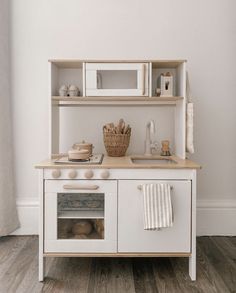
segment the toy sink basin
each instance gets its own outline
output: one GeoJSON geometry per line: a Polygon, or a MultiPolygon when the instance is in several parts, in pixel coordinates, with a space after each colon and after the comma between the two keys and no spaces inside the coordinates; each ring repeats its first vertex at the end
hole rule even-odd
{"type": "Polygon", "coordinates": [[[133,164],[150,165],[161,165],[178,164],[170,157],[157,157],[149,156],[151,157],[145,156],[141,157],[133,156],[132,158],[131,156],[131,161],[133,164]]]}

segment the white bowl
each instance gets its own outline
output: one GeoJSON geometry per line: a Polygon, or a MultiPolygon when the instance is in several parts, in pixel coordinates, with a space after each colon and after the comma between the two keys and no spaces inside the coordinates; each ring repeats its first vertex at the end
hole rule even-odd
{"type": "Polygon", "coordinates": [[[90,156],[90,154],[88,150],[81,150],[73,149],[68,151],[68,159],[71,160],[88,160],[90,156]]]}

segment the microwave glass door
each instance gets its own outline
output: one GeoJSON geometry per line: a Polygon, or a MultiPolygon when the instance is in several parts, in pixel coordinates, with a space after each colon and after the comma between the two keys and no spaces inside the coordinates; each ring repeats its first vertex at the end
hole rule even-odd
{"type": "Polygon", "coordinates": [[[86,63],[86,96],[148,96],[148,85],[149,67],[148,63],[86,63]]]}
{"type": "Polygon", "coordinates": [[[98,70],[97,73],[97,88],[100,89],[137,89],[138,82],[137,77],[137,71],[135,70],[98,70]]]}

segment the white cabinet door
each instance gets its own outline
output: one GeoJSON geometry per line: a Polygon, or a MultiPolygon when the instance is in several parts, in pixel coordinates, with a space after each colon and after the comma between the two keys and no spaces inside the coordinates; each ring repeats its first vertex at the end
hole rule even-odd
{"type": "Polygon", "coordinates": [[[148,79],[149,73],[149,63],[86,63],[86,82],[85,80],[86,88],[86,96],[148,96],[149,83],[148,79]]]}
{"type": "Polygon", "coordinates": [[[118,252],[127,252],[146,253],[150,252],[157,253],[190,253],[191,229],[191,181],[169,181],[147,180],[120,180],[118,187],[119,192],[118,197],[118,252]],[[163,228],[159,230],[151,231],[144,230],[143,217],[143,193],[138,189],[138,185],[146,183],[162,183],[167,182],[173,187],[172,192],[172,201],[174,216],[174,225],[170,228],[163,228]]]}
{"type": "Polygon", "coordinates": [[[117,180],[45,180],[45,187],[44,228],[44,251],[54,253],[94,253],[117,252],[117,180]],[[78,232],[78,226],[83,229],[89,230],[89,233],[85,232],[78,232]],[[100,226],[99,231],[97,228],[98,222],[100,226]],[[82,225],[86,221],[86,228],[82,225]],[[103,229],[101,231],[101,224],[103,229]]]}

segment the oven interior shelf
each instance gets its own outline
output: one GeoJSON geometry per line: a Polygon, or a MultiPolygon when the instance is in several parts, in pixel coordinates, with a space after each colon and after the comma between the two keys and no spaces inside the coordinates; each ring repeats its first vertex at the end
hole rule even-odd
{"type": "Polygon", "coordinates": [[[61,219],[104,219],[104,211],[102,210],[93,210],[95,211],[89,210],[77,210],[75,211],[59,211],[58,214],[58,218],[61,219]]]}

